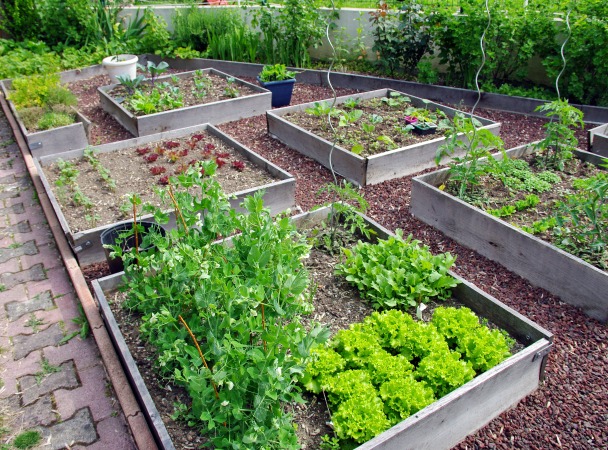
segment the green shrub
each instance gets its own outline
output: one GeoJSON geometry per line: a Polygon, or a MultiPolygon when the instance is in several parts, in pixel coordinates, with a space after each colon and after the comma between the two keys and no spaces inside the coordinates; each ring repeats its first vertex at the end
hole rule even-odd
{"type": "Polygon", "coordinates": [[[50,92],[56,89],[60,79],[58,74],[50,75],[34,75],[27,77],[17,78],[12,81],[12,88],[9,94],[9,98],[14,104],[17,109],[33,107],[42,107],[47,105],[50,92]]]}
{"type": "Polygon", "coordinates": [[[69,125],[74,123],[74,114],[59,113],[51,111],[45,113],[38,122],[37,127],[40,131],[69,125]]]}
{"type": "Polygon", "coordinates": [[[36,0],[2,0],[3,11],[0,15],[0,30],[6,31],[13,39],[17,40],[36,39],[41,27],[41,21],[36,6],[36,0]]]}
{"type": "Polygon", "coordinates": [[[78,99],[70,91],[59,85],[59,74],[52,75],[34,75],[29,77],[17,78],[13,80],[12,89],[9,94],[9,98],[16,106],[18,113],[26,128],[31,132],[45,130],[75,123],[76,114],[70,107],[76,105],[78,99]]]}
{"type": "Polygon", "coordinates": [[[27,107],[19,110],[19,116],[24,125],[27,130],[34,131],[38,130],[38,124],[40,120],[45,114],[45,109],[41,107],[27,107]]]}

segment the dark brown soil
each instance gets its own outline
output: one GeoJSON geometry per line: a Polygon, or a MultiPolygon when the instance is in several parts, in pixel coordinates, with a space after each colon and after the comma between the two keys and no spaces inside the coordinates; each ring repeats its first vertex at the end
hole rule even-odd
{"type": "MultiPolygon", "coordinates": [[[[452,241],[436,230],[411,216],[409,202],[412,176],[408,176],[376,185],[364,187],[361,191],[370,204],[369,215],[391,230],[401,227],[406,235],[410,233],[430,246],[434,252],[448,251],[458,256],[455,271],[501,301],[555,334],[554,344],[546,369],[546,378],[541,387],[511,410],[504,413],[455,448],[464,449],[498,448],[537,449],[560,448],[575,449],[605,449],[608,440],[608,332],[605,325],[587,317],[579,310],[562,302],[556,297],[515,275],[499,265],[452,241]]],[[[294,175],[297,181],[296,201],[304,210],[328,200],[328,196],[315,196],[317,189],[332,179],[330,172],[318,163],[282,145],[267,134],[265,116],[258,116],[222,125],[220,128],[243,144],[294,175]]],[[[511,113],[478,109],[475,114],[502,123],[501,134],[507,148],[541,139],[545,120],[511,113]]],[[[331,95],[330,89],[296,83],[292,104],[328,99],[331,95]]],[[[122,139],[119,134],[106,132],[110,128],[107,120],[95,123],[98,138],[106,142],[122,139]]],[[[586,130],[578,133],[580,148],[587,148],[586,130]]],[[[94,103],[89,95],[87,104],[91,110],[96,111],[94,103]]],[[[348,95],[354,91],[340,90],[338,95],[348,95]]]]}
{"type": "Polygon", "coordinates": [[[404,109],[412,106],[409,102],[391,106],[384,102],[382,97],[360,101],[355,107],[347,108],[342,104],[336,105],[337,111],[336,115],[332,117],[332,128],[327,124],[327,114],[317,115],[313,112],[305,111],[295,112],[286,114],[284,118],[306,130],[331,142],[335,138],[338,145],[345,149],[350,150],[355,146],[361,146],[360,156],[365,157],[384,152],[401,148],[441,137],[443,133],[439,130],[427,135],[420,135],[413,131],[406,129],[404,109]],[[344,123],[340,126],[340,116],[352,113],[357,110],[362,111],[362,116],[353,123],[344,123]],[[368,132],[362,129],[363,124],[374,129],[368,132]]]}

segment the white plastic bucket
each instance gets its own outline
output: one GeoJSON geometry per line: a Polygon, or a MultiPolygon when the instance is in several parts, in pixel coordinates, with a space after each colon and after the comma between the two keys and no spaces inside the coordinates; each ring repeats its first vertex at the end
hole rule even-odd
{"type": "Polygon", "coordinates": [[[109,74],[112,84],[120,83],[119,82],[116,76],[127,75],[132,79],[136,78],[136,73],[138,58],[136,55],[124,54],[110,56],[103,59],[102,64],[109,74]]]}

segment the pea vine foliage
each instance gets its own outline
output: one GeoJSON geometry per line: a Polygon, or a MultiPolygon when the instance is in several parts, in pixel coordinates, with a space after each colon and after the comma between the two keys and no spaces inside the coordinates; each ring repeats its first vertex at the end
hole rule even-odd
{"type": "MultiPolygon", "coordinates": [[[[167,239],[154,234],[144,237],[156,245],[156,250],[142,254],[123,253],[118,246],[114,249],[125,261],[125,306],[141,315],[141,335],[158,350],[157,367],[163,377],[186,388],[191,398],[191,405],[176,405],[175,417],[184,419],[209,437],[209,445],[219,449],[299,449],[291,415],[285,411],[285,404],[302,401],[297,383],[309,359],[311,347],[324,342],[328,336],[327,329],[314,324],[307,330],[300,323],[301,316],[311,311],[309,279],[302,263],[310,248],[287,217],[272,219],[259,194],[246,198],[242,205],[246,213],[236,213],[213,175],[217,166],[212,162],[203,163],[172,179],[168,187],[158,193],[175,211],[178,226],[167,233],[167,239]],[[227,236],[234,236],[230,239],[216,241],[227,236]]],[[[153,213],[156,221],[166,223],[169,217],[159,208],[146,206],[143,211],[153,213]]]]}

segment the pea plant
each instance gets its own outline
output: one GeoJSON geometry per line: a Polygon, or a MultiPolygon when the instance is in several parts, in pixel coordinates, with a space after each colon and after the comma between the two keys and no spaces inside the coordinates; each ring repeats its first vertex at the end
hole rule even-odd
{"type": "MultiPolygon", "coordinates": [[[[127,299],[124,305],[141,315],[141,333],[158,351],[157,365],[161,375],[186,388],[192,403],[177,406],[175,416],[186,420],[206,433],[215,448],[234,449],[263,448],[298,449],[292,417],[284,408],[285,404],[302,401],[297,383],[308,361],[311,347],[326,341],[328,331],[317,325],[303,327],[300,316],[311,311],[308,275],[301,262],[311,249],[286,216],[273,221],[259,193],[242,202],[246,213],[237,213],[213,176],[217,167],[215,163],[206,161],[169,180],[168,187],[159,190],[160,197],[175,213],[178,226],[165,237],[151,233],[142,239],[155,243],[156,248],[137,257],[131,251],[123,252],[118,244],[113,251],[125,261],[127,299]],[[215,240],[234,234],[229,242],[215,240]]],[[[152,213],[157,222],[165,223],[169,218],[162,208],[145,206],[143,211],[152,213]]]]}
{"type": "MultiPolygon", "coordinates": [[[[556,226],[552,232],[557,246],[607,271],[608,268],[608,175],[603,172],[591,178],[575,180],[574,184],[575,192],[567,195],[564,200],[557,203],[556,226]]],[[[604,168],[608,168],[608,160],[605,160],[604,168]]]]}

